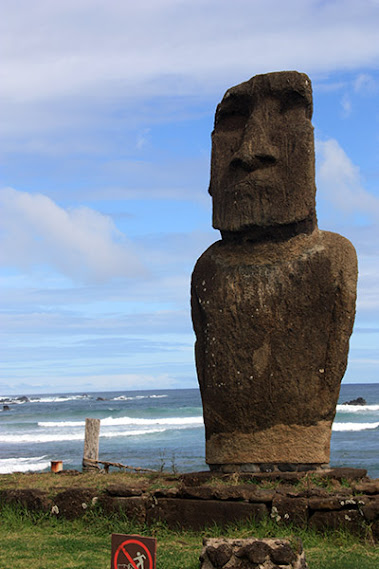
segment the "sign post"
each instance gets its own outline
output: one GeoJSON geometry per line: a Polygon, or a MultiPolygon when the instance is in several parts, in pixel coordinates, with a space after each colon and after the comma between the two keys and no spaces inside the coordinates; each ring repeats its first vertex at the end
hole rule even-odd
{"type": "Polygon", "coordinates": [[[156,569],[156,550],[157,540],[154,538],[149,538],[137,535],[112,534],[111,543],[111,569],[156,569]]]}

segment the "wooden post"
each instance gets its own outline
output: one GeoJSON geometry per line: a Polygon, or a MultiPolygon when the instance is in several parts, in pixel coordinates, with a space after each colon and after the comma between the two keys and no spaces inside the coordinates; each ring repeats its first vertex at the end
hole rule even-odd
{"type": "Polygon", "coordinates": [[[99,466],[89,462],[85,459],[94,460],[98,460],[99,456],[99,443],[100,423],[100,419],[86,418],[85,427],[85,434],[84,449],[82,465],[84,471],[94,470],[98,470],[99,466]]]}

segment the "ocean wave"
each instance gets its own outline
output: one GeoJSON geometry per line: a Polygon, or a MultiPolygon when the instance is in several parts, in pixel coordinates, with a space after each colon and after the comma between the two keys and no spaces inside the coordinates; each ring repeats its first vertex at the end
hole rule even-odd
{"type": "Polygon", "coordinates": [[[0,474],[5,474],[13,472],[18,472],[39,471],[44,470],[50,466],[50,461],[46,460],[45,461],[46,455],[37,457],[19,458],[14,458],[0,459],[0,474]]]}
{"type": "Polygon", "coordinates": [[[30,403],[60,403],[78,400],[88,399],[92,398],[88,395],[85,394],[81,395],[59,395],[55,396],[37,397],[30,397],[29,399],[30,403]]]}
{"type": "Polygon", "coordinates": [[[340,413],[355,413],[374,412],[379,411],[379,404],[367,405],[348,405],[340,404],[342,405],[337,405],[337,412],[340,413]]]}
{"type": "MultiPolygon", "coordinates": [[[[190,428],[194,426],[203,426],[203,420],[202,416],[182,417],[160,418],[154,418],[150,419],[144,418],[134,418],[126,416],[117,418],[108,417],[101,420],[101,426],[120,426],[125,425],[130,426],[147,426],[152,425],[177,426],[190,428]]],[[[85,426],[85,421],[64,421],[60,422],[48,421],[37,422],[39,427],[50,428],[81,427],[85,426]]]]}
{"type": "MultiPolygon", "coordinates": [[[[15,444],[21,444],[23,443],[34,444],[59,442],[76,441],[84,441],[84,432],[79,433],[39,433],[16,435],[5,434],[0,436],[0,443],[15,444]]],[[[123,431],[110,431],[100,432],[100,438],[110,438],[148,435],[165,431],[165,428],[156,428],[152,429],[147,429],[123,431]]]]}
{"type": "Polygon", "coordinates": [[[349,422],[343,423],[335,422],[337,423],[333,423],[332,431],[354,431],[373,430],[379,428],[379,422],[367,423],[357,423],[349,422]]]}
{"type": "Polygon", "coordinates": [[[163,398],[167,398],[168,396],[169,395],[165,395],[161,394],[162,395],[143,395],[131,396],[121,395],[113,398],[110,400],[117,401],[126,401],[135,400],[150,399],[163,398]]]}
{"type": "Polygon", "coordinates": [[[14,397],[4,398],[0,398],[0,404],[5,404],[9,405],[31,403],[59,403],[92,398],[88,395],[84,394],[82,395],[64,395],[46,396],[14,397]]]}

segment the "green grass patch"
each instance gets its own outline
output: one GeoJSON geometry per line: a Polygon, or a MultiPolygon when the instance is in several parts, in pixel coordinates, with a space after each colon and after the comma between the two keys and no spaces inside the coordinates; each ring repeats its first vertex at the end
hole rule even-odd
{"type": "Polygon", "coordinates": [[[110,569],[110,537],[112,533],[137,534],[156,537],[158,546],[157,553],[157,569],[198,569],[203,537],[224,537],[232,538],[263,537],[284,537],[291,538],[300,537],[303,542],[310,569],[379,569],[379,547],[368,543],[361,543],[358,538],[345,532],[336,532],[320,535],[310,531],[279,527],[274,521],[268,519],[258,524],[253,523],[233,524],[226,530],[222,530],[216,526],[200,532],[169,530],[162,522],[150,528],[132,523],[121,514],[105,517],[100,511],[89,511],[83,518],[69,521],[45,514],[28,512],[22,509],[8,506],[0,512],[1,541],[0,550],[0,568],[5,569],[72,569],[110,569]]]}

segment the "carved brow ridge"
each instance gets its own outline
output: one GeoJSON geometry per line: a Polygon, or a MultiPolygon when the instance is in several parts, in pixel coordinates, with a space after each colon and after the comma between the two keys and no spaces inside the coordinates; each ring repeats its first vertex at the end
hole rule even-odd
{"type": "Polygon", "coordinates": [[[265,92],[260,91],[259,95],[252,92],[243,92],[231,89],[227,91],[224,97],[218,106],[216,113],[215,125],[218,119],[231,114],[238,114],[248,116],[257,102],[267,97],[272,98],[276,98],[281,104],[281,110],[284,111],[290,108],[297,107],[304,107],[307,111],[309,119],[312,113],[311,103],[306,96],[298,90],[290,86],[286,89],[272,90],[265,92]]]}

